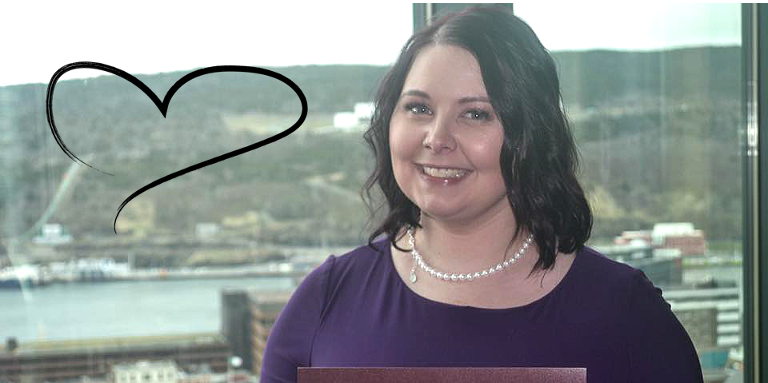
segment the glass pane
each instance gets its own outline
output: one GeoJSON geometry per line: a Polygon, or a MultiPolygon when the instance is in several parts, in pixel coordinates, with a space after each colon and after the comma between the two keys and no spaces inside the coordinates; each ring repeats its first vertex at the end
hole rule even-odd
{"type": "Polygon", "coordinates": [[[0,74],[0,331],[6,352],[0,350],[0,381],[51,382],[95,379],[129,383],[221,380],[227,371],[233,381],[256,379],[264,340],[277,312],[301,276],[330,255],[363,243],[366,214],[358,192],[369,172],[367,150],[361,140],[376,84],[412,31],[412,5],[253,3],[240,8],[226,5],[196,8],[188,2],[163,2],[145,6],[113,6],[105,3],[57,5],[28,2],[15,5],[12,14],[35,14],[35,28],[21,18],[6,18],[0,27],[3,36],[15,36],[4,43],[3,56],[9,58],[0,74]],[[215,65],[249,65],[269,68],[293,80],[308,98],[307,120],[297,131],[282,140],[169,181],[140,194],[122,209],[113,232],[113,223],[121,203],[138,189],[168,174],[256,142],[287,129],[300,117],[301,104],[291,88],[271,77],[238,73],[219,73],[197,78],[177,90],[165,119],[142,91],[123,79],[97,71],[78,70],[67,73],[57,84],[52,111],[63,143],[92,168],[72,161],[57,144],[46,120],[46,83],[60,66],[85,59],[115,66],[137,76],[162,99],[173,83],[194,69],[215,65]]]}
{"type": "Polygon", "coordinates": [[[531,3],[515,4],[515,13],[530,24],[558,62],[564,102],[582,157],[582,178],[595,213],[595,224],[589,245],[614,258],[640,268],[660,289],[695,343],[707,381],[741,381],[743,354],[742,325],[742,178],[741,143],[743,139],[740,4],[613,5],[562,4],[554,14],[548,7],[531,3]]]}

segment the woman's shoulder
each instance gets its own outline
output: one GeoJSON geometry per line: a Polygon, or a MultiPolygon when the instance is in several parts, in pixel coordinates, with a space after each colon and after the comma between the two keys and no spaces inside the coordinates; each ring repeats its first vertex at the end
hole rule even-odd
{"type": "Polygon", "coordinates": [[[389,251],[390,242],[388,238],[384,237],[376,240],[369,244],[362,245],[343,254],[335,256],[337,260],[345,265],[354,265],[373,261],[382,254],[389,251]]]}
{"type": "Polygon", "coordinates": [[[593,309],[599,308],[600,315],[610,312],[615,313],[609,317],[615,321],[620,331],[620,337],[628,348],[627,354],[630,361],[630,373],[639,381],[657,381],[659,376],[665,376],[670,381],[692,381],[701,382],[701,369],[696,351],[685,329],[672,311],[670,305],[662,295],[662,290],[654,285],[642,270],[606,257],[593,249],[586,248],[578,255],[583,256],[587,278],[582,282],[601,292],[602,297],[593,309]],[[600,289],[595,288],[602,284],[600,289]]]}
{"type": "Polygon", "coordinates": [[[582,264],[582,271],[591,277],[600,276],[600,280],[615,280],[619,281],[633,278],[633,277],[639,270],[627,264],[612,259],[592,247],[584,246],[577,254],[582,264]]]}
{"type": "Polygon", "coordinates": [[[638,288],[647,288],[650,283],[642,270],[610,258],[591,247],[584,246],[576,255],[579,266],[575,276],[579,286],[594,293],[602,291],[616,299],[626,299],[632,297],[638,288]]]}
{"type": "MultiPolygon", "coordinates": [[[[371,245],[365,244],[340,255],[331,254],[325,261],[308,274],[306,278],[317,283],[323,281],[326,285],[335,283],[340,279],[358,277],[365,274],[365,271],[377,266],[381,262],[387,259],[382,255],[388,254],[389,250],[389,242],[388,238],[382,238],[371,243],[371,245]]],[[[331,288],[334,286],[326,286],[331,288]]]]}

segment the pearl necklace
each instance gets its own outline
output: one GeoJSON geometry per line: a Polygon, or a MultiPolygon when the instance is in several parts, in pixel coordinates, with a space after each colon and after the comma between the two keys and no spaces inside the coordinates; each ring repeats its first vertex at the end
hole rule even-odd
{"type": "Polygon", "coordinates": [[[411,253],[415,261],[410,274],[410,280],[413,284],[418,280],[415,273],[417,263],[422,270],[436,278],[448,281],[471,281],[474,279],[488,276],[498,271],[501,271],[514,263],[521,258],[532,241],[533,235],[529,235],[522,246],[513,257],[487,269],[485,269],[479,272],[463,274],[449,273],[441,272],[434,269],[426,263],[418,252],[415,247],[415,241],[412,230],[410,227],[407,232],[412,249],[411,253]]]}

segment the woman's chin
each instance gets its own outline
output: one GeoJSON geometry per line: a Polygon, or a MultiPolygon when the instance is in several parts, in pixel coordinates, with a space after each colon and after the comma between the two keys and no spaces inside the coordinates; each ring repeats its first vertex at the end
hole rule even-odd
{"type": "Polygon", "coordinates": [[[460,220],[464,217],[461,216],[461,210],[455,207],[445,206],[426,206],[423,208],[421,208],[421,212],[422,216],[428,218],[432,220],[441,221],[449,221],[460,220]]]}

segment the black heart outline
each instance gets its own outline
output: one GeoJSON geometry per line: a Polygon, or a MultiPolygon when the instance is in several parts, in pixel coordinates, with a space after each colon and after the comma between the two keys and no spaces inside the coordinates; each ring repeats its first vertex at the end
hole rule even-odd
{"type": "Polygon", "coordinates": [[[81,160],[69,150],[59,135],[54,121],[53,110],[53,97],[55,86],[62,75],[74,69],[96,69],[111,73],[127,80],[144,92],[153,102],[165,119],[171,98],[182,85],[197,77],[207,74],[225,72],[239,72],[261,74],[277,79],[292,88],[299,97],[302,105],[302,113],[299,119],[289,128],[277,134],[253,144],[198,163],[160,178],[144,186],[132,194],[122,202],[117,212],[113,225],[113,229],[116,235],[116,222],[122,209],[133,199],[144,192],[152,188],[170,180],[203,167],[214,164],[269,144],[281,139],[294,132],[305,120],[308,112],[306,98],[302,91],[293,81],[281,74],[267,69],[256,67],[232,65],[213,66],[196,70],[187,74],[175,82],[166,94],[164,100],[160,101],[156,94],[140,80],[121,69],[97,62],[80,61],[64,65],[55,72],[48,84],[46,98],[46,113],[48,122],[56,142],[70,159],[81,163],[105,174],[114,175],[95,168],[81,160]]]}

